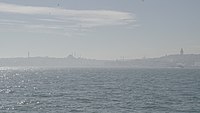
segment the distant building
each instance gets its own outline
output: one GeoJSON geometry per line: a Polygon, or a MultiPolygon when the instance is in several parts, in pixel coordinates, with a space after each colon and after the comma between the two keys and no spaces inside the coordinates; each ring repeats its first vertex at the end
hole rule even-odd
{"type": "Polygon", "coordinates": [[[74,55],[70,54],[70,56],[69,54],[67,58],[70,59],[75,59],[74,55]]]}
{"type": "Polygon", "coordinates": [[[184,53],[183,48],[181,48],[180,53],[180,55],[183,55],[184,53]]]}

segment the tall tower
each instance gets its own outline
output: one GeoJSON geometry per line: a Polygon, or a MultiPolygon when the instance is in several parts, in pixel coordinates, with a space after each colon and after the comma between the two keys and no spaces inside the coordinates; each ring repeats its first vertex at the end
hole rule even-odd
{"type": "Polygon", "coordinates": [[[180,55],[183,55],[184,53],[183,48],[181,48],[180,53],[180,55]]]}
{"type": "Polygon", "coordinates": [[[30,52],[28,50],[28,59],[30,56],[30,52]]]}

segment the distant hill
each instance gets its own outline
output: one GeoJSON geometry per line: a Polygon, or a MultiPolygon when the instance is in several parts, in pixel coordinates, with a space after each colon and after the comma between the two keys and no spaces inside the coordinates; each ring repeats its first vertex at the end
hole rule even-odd
{"type": "Polygon", "coordinates": [[[164,56],[157,58],[140,59],[136,60],[127,61],[127,63],[133,66],[138,67],[142,67],[159,68],[185,68],[183,67],[188,68],[193,68],[200,67],[200,54],[189,54],[181,55],[177,54],[179,55],[174,55],[164,56]]]}
{"type": "Polygon", "coordinates": [[[18,58],[0,58],[0,66],[3,67],[50,67],[124,67],[143,68],[200,68],[200,54],[187,54],[183,55],[174,55],[164,56],[157,58],[136,59],[124,60],[99,60],[91,59],[79,58],[72,56],[74,55],[69,55],[68,57],[64,58],[41,57],[18,58]]]}

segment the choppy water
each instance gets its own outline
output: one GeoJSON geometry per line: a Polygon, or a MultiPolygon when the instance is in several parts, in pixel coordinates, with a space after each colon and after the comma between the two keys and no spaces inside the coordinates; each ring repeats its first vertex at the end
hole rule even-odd
{"type": "Polygon", "coordinates": [[[0,113],[200,113],[200,70],[196,69],[7,69],[0,71],[0,113]]]}

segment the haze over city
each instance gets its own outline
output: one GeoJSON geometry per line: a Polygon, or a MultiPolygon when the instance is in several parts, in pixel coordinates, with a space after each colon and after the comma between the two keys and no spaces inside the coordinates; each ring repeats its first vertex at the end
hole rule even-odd
{"type": "Polygon", "coordinates": [[[97,59],[118,59],[124,57],[128,59],[133,59],[145,57],[149,58],[163,56],[166,54],[178,54],[181,48],[184,48],[184,52],[190,54],[200,54],[200,21],[199,8],[200,0],[139,0],[71,0],[16,0],[12,1],[6,0],[0,0],[0,58],[15,57],[26,57],[29,50],[31,56],[67,57],[70,54],[75,53],[79,56],[97,59]]]}
{"type": "Polygon", "coordinates": [[[200,113],[200,26],[200,0],[0,0],[0,113],[192,113],[200,113]]]}

